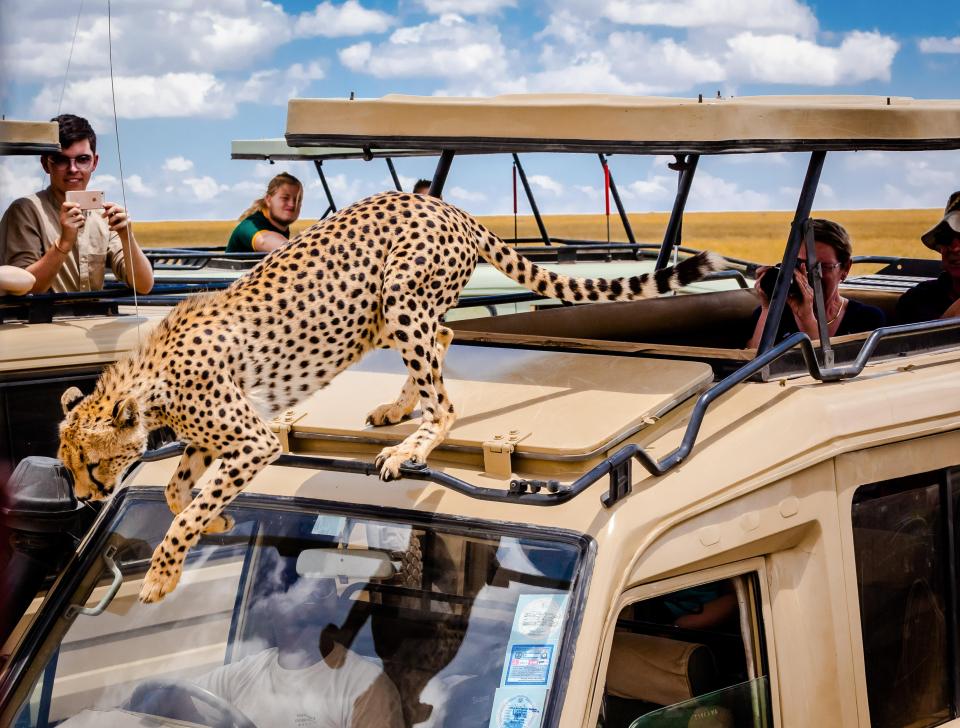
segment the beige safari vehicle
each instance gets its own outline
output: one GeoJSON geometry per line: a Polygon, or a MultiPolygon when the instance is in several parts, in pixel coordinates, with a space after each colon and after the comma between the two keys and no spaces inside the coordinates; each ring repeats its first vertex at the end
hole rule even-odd
{"type": "MultiPolygon", "coordinates": [[[[273,425],[286,450],[231,506],[234,530],[205,538],[190,552],[180,586],[158,606],[135,600],[150,558],[171,520],[162,489],[177,465],[178,444],[147,453],[103,511],[44,598],[34,600],[1,650],[0,724],[15,726],[257,726],[704,727],[960,725],[958,610],[960,510],[960,319],[896,325],[815,345],[803,333],[775,341],[776,320],[755,352],[738,349],[731,330],[757,306],[751,291],[722,291],[636,302],[580,306],[457,322],[444,373],[459,420],[424,468],[405,467],[402,480],[386,484],[375,478],[374,454],[412,431],[412,422],[377,429],[362,425],[367,410],[394,397],[405,375],[393,352],[375,352],[273,425]]],[[[701,155],[796,151],[810,158],[771,309],[781,313],[827,151],[859,149],[960,150],[960,102],[855,97],[703,100],[520,96],[489,99],[292,100],[286,140],[297,145],[437,148],[443,151],[434,184],[441,183],[457,149],[677,155],[682,185],[661,259],[678,243],[685,193],[701,155]]],[[[77,507],[63,474],[41,465],[20,472],[5,512],[21,531],[77,507]]],[[[906,285],[890,271],[849,287],[843,294],[892,309],[906,285]]]]}

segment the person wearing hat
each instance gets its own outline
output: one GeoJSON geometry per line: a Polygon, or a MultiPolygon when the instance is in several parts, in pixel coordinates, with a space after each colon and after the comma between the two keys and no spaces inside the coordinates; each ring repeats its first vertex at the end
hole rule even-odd
{"type": "Polygon", "coordinates": [[[941,254],[943,271],[937,279],[920,283],[902,295],[897,304],[896,315],[898,323],[908,323],[960,316],[960,191],[956,191],[949,198],[942,219],[921,237],[921,241],[929,248],[941,254]]]}

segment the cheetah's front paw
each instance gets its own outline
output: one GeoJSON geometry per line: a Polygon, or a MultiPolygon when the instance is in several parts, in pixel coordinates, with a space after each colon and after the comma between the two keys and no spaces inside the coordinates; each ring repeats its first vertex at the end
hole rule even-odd
{"type": "Polygon", "coordinates": [[[402,465],[411,459],[411,452],[409,447],[405,447],[402,442],[400,445],[384,448],[377,457],[375,463],[380,473],[380,478],[385,481],[395,480],[401,478],[400,469],[402,465]]]}
{"type": "MultiPolygon", "coordinates": [[[[174,590],[178,583],[182,572],[182,565],[166,564],[163,560],[163,555],[155,552],[150,568],[144,578],[143,584],[139,594],[139,601],[143,603],[155,603],[160,601],[168,594],[174,590]]],[[[157,549],[158,553],[163,545],[157,549]]]]}
{"type": "Polygon", "coordinates": [[[231,516],[225,514],[221,514],[211,520],[209,524],[204,528],[203,533],[206,534],[217,534],[229,531],[235,526],[235,519],[231,516]]]}

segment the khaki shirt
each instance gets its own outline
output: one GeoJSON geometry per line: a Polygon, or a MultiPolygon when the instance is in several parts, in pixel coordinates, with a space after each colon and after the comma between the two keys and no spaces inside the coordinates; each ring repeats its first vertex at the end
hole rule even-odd
{"type": "MultiPolygon", "coordinates": [[[[60,236],[61,228],[59,220],[60,204],[49,187],[37,193],[14,201],[0,219],[0,263],[25,268],[39,260],[60,236]]],[[[104,282],[105,266],[109,266],[118,280],[122,282],[126,280],[122,244],[117,233],[110,231],[106,221],[99,210],[85,211],[85,223],[71,252],[63,262],[50,290],[60,292],[102,290],[104,282]]]]}

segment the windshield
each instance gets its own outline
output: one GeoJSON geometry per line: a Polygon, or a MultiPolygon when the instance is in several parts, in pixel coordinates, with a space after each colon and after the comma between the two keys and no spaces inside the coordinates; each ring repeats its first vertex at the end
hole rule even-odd
{"type": "Polygon", "coordinates": [[[391,517],[372,517],[251,496],[241,498],[229,509],[237,524],[229,534],[204,537],[188,558],[180,586],[161,603],[147,606],[136,601],[140,582],[172,516],[158,494],[135,490],[127,494],[76,593],[68,601],[90,608],[105,598],[114,579],[103,553],[112,554],[124,579],[103,613],[60,621],[32,654],[52,655],[45,666],[37,662],[26,669],[34,682],[16,692],[25,699],[14,726],[170,725],[303,726],[485,726],[503,716],[535,718],[538,726],[547,716],[571,622],[586,540],[518,527],[433,522],[422,524],[391,517]]]}

